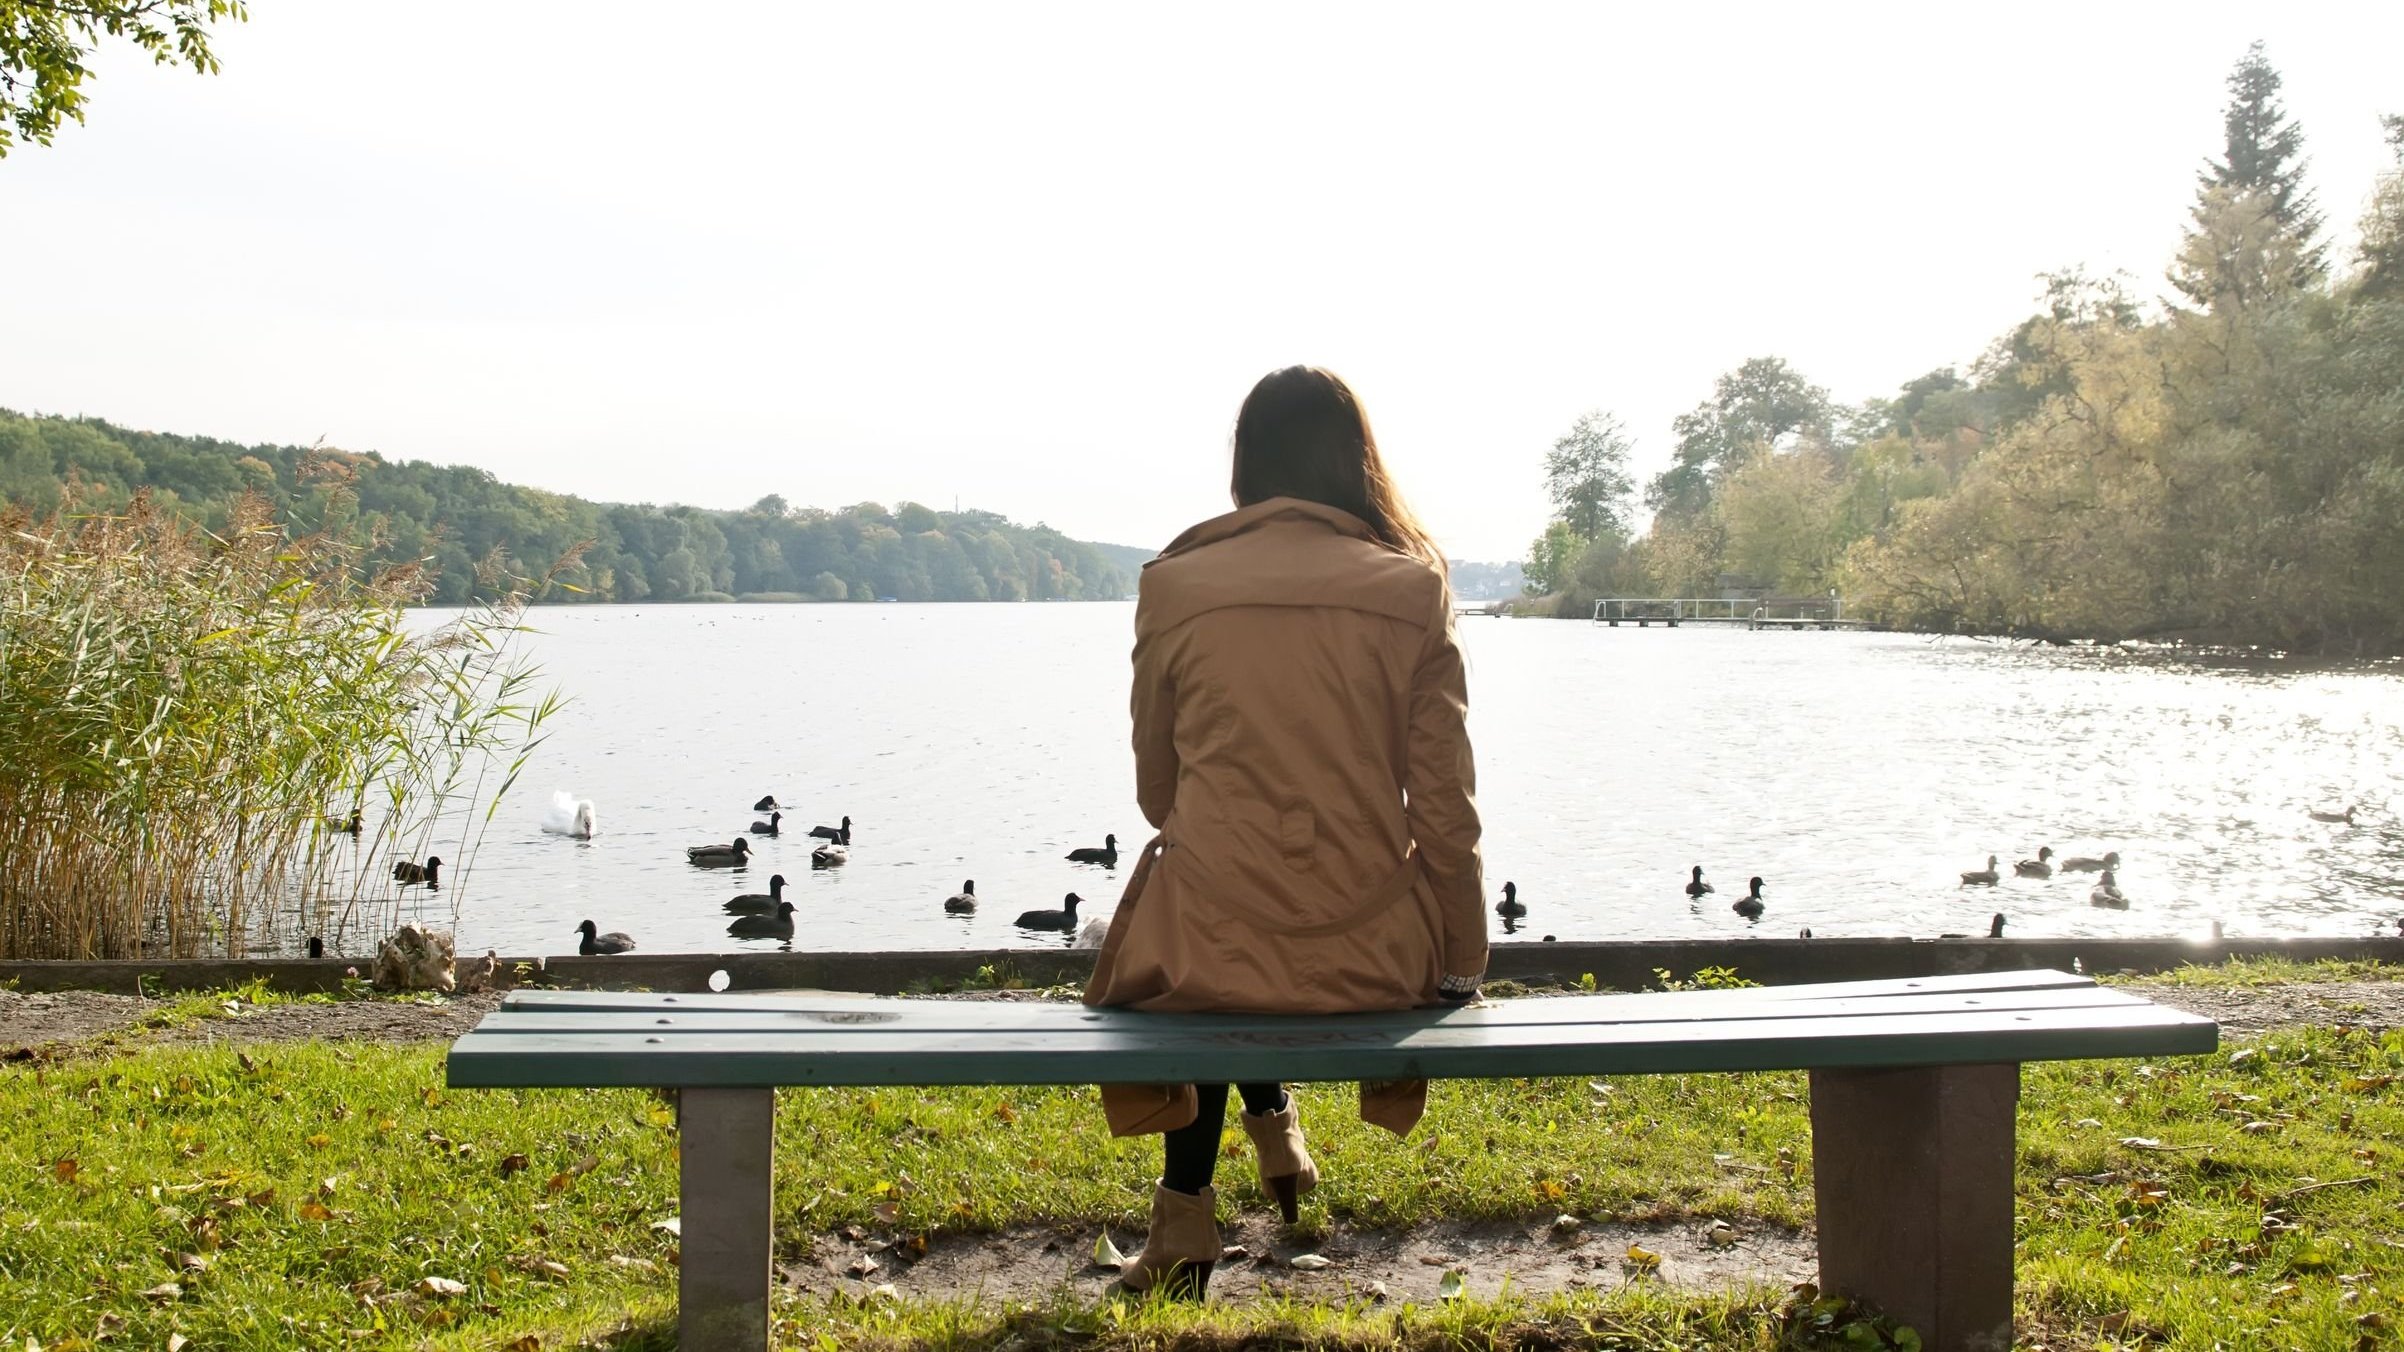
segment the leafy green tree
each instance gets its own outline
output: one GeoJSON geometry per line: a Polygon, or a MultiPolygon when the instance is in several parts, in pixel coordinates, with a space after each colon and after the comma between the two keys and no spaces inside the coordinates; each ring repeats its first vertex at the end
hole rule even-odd
{"type": "Polygon", "coordinates": [[[2361,295],[2372,299],[2404,297],[2404,116],[2386,115],[2382,119],[2394,163],[2380,175],[2362,221],[2359,258],[2363,268],[2361,295]]]}
{"type": "Polygon", "coordinates": [[[1626,535],[1628,528],[1629,500],[1635,487],[1627,466],[1633,446],[1619,417],[1598,409],[1580,416],[1569,431],[1555,441],[1545,460],[1546,489],[1554,507],[1555,518],[1567,524],[1576,537],[1589,541],[1626,535]]]}
{"type": "Polygon", "coordinates": [[[2228,76],[2229,101],[2224,114],[2224,153],[2200,172],[2198,198],[2188,243],[2171,275],[2174,285],[2198,306],[2247,298],[2250,289],[2229,273],[2246,265],[2222,251],[2237,246],[2226,217],[2233,209],[2264,220],[2242,233],[2262,237],[2253,254],[2278,256],[2289,273],[2281,282],[2301,286],[2319,279],[2325,271],[2324,247],[2317,239],[2322,221],[2304,181],[2303,132],[2279,103],[2281,79],[2257,39],[2228,76]]]}
{"type": "Polygon", "coordinates": [[[0,159],[17,139],[48,146],[62,121],[83,122],[88,57],[101,40],[115,38],[128,39],[162,65],[184,65],[206,75],[220,68],[210,43],[209,25],[219,22],[239,22],[248,18],[245,0],[0,0],[0,159]]]}
{"type": "Polygon", "coordinates": [[[1785,448],[1798,438],[1826,439],[1833,411],[1827,389],[1811,384],[1780,357],[1753,358],[1718,378],[1713,397],[1672,422],[1678,439],[1671,468],[1655,478],[1647,493],[1648,504],[1672,519],[1693,521],[1706,515],[1722,479],[1753,456],[1785,448]]]}
{"type": "Polygon", "coordinates": [[[1555,520],[1529,547],[1528,559],[1523,565],[1526,593],[1531,596],[1549,595],[1559,590],[1567,582],[1571,568],[1588,543],[1566,520],[1555,520]]]}

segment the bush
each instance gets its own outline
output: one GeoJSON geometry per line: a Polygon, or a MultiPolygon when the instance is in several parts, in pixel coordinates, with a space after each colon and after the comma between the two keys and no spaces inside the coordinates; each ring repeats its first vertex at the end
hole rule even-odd
{"type": "Polygon", "coordinates": [[[367,573],[359,567],[363,547],[326,534],[291,537],[257,494],[242,498],[221,536],[201,530],[140,496],[120,515],[0,513],[0,737],[9,769],[0,786],[0,959],[238,955],[292,916],[309,926],[379,924],[396,905],[391,860],[429,845],[436,822],[504,793],[556,699],[527,699],[533,673],[512,656],[523,586],[424,637],[407,633],[403,608],[429,594],[431,573],[413,564],[367,573]]]}

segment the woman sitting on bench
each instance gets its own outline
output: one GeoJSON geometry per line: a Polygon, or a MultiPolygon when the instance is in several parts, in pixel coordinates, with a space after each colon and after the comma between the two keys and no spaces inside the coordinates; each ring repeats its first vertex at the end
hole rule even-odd
{"type": "MultiPolygon", "coordinates": [[[[1393,487],[1354,393],[1329,371],[1293,366],[1262,378],[1244,402],[1233,436],[1233,512],[1190,528],[1142,571],[1132,697],[1139,805],[1159,833],[1141,853],[1097,960],[1085,1003],[1159,1011],[1304,1014],[1396,1010],[1474,997],[1487,955],[1464,675],[1442,555],[1393,487]]],[[[1114,1134],[1164,1133],[1164,1160],[1144,1249],[1121,1273],[1123,1287],[1200,1297],[1220,1251],[1212,1183],[1228,1085],[1103,1086],[1114,1134]]],[[[1297,1197],[1317,1182],[1292,1095],[1279,1084],[1238,1085],[1264,1188],[1293,1222],[1297,1197]]],[[[1363,1085],[1363,1119],[1406,1134],[1424,1107],[1423,1083],[1363,1085]]]]}

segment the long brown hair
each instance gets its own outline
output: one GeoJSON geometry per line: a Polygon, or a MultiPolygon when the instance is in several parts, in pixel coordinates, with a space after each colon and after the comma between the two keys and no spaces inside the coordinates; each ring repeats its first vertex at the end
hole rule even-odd
{"type": "Polygon", "coordinates": [[[1244,401],[1233,434],[1232,494],[1239,508],[1284,495],[1338,508],[1363,520],[1379,541],[1445,572],[1445,561],[1432,537],[1405,503],[1382,462],[1366,413],[1352,390],[1336,374],[1317,367],[1291,366],[1263,376],[1244,401]]]}

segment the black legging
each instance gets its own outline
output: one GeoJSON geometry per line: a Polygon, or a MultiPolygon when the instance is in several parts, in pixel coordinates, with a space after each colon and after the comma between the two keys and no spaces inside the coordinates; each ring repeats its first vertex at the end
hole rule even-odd
{"type": "MultiPolygon", "coordinates": [[[[1221,1141],[1229,1086],[1225,1083],[1196,1084],[1197,1113],[1193,1123],[1164,1133],[1164,1164],[1161,1183],[1168,1190],[1197,1196],[1213,1179],[1221,1141]]],[[[1257,1115],[1281,1111],[1286,1103],[1286,1092],[1280,1083],[1236,1085],[1246,1112],[1257,1115]]]]}

